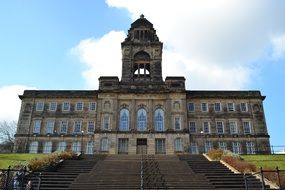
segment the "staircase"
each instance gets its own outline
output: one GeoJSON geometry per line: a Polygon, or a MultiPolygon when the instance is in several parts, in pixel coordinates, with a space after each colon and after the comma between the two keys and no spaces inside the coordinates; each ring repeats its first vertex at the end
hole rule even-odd
{"type": "MultiPolygon", "coordinates": [[[[204,156],[200,155],[181,155],[180,154],[179,159],[187,162],[189,166],[196,174],[200,174],[204,175],[207,179],[216,189],[223,190],[229,189],[234,190],[245,190],[245,187],[244,178],[243,174],[236,174],[231,171],[225,166],[218,161],[208,161],[204,156]]],[[[262,185],[260,181],[253,176],[250,176],[247,181],[249,190],[260,190],[262,189],[262,185]]],[[[270,189],[267,185],[265,189],[270,189]]]]}

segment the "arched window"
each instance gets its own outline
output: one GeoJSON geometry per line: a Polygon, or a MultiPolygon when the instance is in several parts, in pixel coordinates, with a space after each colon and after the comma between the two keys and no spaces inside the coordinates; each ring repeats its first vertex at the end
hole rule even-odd
{"type": "Polygon", "coordinates": [[[38,142],[36,141],[32,141],[34,142],[31,142],[29,150],[29,153],[37,153],[38,151],[38,142]]]}
{"type": "Polygon", "coordinates": [[[147,124],[147,119],[146,110],[144,109],[139,109],[137,113],[137,130],[140,131],[146,131],[147,127],[146,128],[147,124]]]}
{"type": "Polygon", "coordinates": [[[52,142],[50,141],[44,143],[43,153],[51,153],[52,151],[52,142]]]}
{"type": "Polygon", "coordinates": [[[174,142],[174,148],[175,152],[182,152],[183,151],[182,142],[181,138],[176,138],[174,142]]]}
{"type": "Polygon", "coordinates": [[[137,53],[134,56],[134,76],[137,77],[148,77],[150,74],[150,57],[148,53],[142,51],[137,53]]]}
{"type": "Polygon", "coordinates": [[[94,143],[92,141],[88,141],[90,142],[87,142],[86,149],[86,154],[93,154],[94,150],[94,143]]]}
{"type": "Polygon", "coordinates": [[[109,138],[105,137],[101,139],[100,148],[101,151],[109,151],[109,144],[108,139],[109,138]]]}
{"type": "Polygon", "coordinates": [[[78,141],[74,141],[72,144],[72,151],[78,153],[80,153],[81,149],[81,143],[78,141]]]}
{"type": "Polygon", "coordinates": [[[155,112],[155,131],[164,131],[164,111],[161,109],[157,109],[155,112]]]}
{"type": "Polygon", "coordinates": [[[122,131],[128,131],[129,129],[129,112],[128,110],[124,108],[124,110],[123,108],[120,112],[120,123],[119,130],[122,131]]]}
{"type": "Polygon", "coordinates": [[[60,142],[58,144],[58,149],[56,150],[61,151],[65,151],[66,147],[66,142],[64,141],[60,142]]]}

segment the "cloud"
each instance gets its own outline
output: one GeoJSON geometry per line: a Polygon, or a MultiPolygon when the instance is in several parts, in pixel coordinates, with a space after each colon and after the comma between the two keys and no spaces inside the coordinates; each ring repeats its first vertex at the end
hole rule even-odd
{"type": "Polygon", "coordinates": [[[22,85],[13,85],[9,86],[4,86],[0,87],[0,121],[6,120],[7,121],[18,120],[20,110],[21,102],[17,95],[19,95],[23,94],[24,90],[33,89],[37,89],[34,87],[30,87],[22,85]]]}
{"type": "Polygon", "coordinates": [[[82,75],[85,79],[87,83],[87,88],[94,89],[98,89],[98,78],[101,76],[118,76],[121,72],[121,43],[127,35],[122,31],[111,31],[102,37],[98,39],[92,38],[81,40],[79,44],[75,47],[71,49],[71,54],[78,56],[81,62],[87,66],[87,70],[83,71],[82,75]]]}
{"type": "MultiPolygon", "coordinates": [[[[251,78],[258,73],[258,66],[257,62],[267,56],[269,47],[274,43],[276,50],[275,56],[279,56],[283,54],[283,42],[276,41],[276,37],[285,32],[285,25],[283,24],[285,16],[285,12],[282,7],[285,7],[285,1],[249,0],[204,0],[202,1],[190,0],[168,1],[162,0],[106,0],[107,6],[128,10],[130,17],[134,20],[138,18],[141,13],[145,14],[146,18],[153,23],[159,37],[164,44],[163,61],[162,63],[164,76],[182,75],[186,77],[186,84],[188,89],[244,89],[250,86],[251,78]]],[[[99,39],[87,39],[82,41],[74,48],[81,61],[88,65],[88,69],[83,74],[87,82],[89,87],[97,88],[98,80],[98,76],[107,74],[116,76],[121,74],[121,66],[120,43],[126,35],[122,32],[118,32],[112,31],[99,39]]]]}
{"type": "Polygon", "coordinates": [[[278,59],[284,57],[285,57],[285,33],[284,35],[278,36],[272,38],[273,51],[272,56],[274,59],[278,59]]]}

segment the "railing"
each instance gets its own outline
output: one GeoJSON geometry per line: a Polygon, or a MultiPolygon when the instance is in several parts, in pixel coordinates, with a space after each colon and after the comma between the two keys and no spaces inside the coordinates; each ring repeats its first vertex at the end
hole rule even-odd
{"type": "Polygon", "coordinates": [[[143,176],[143,155],[141,155],[140,169],[141,170],[140,175],[141,180],[140,181],[140,189],[143,190],[143,183],[144,185],[143,176]]]}
{"type": "Polygon", "coordinates": [[[253,176],[258,176],[256,177],[261,179],[260,180],[262,186],[262,190],[266,190],[266,181],[268,181],[266,177],[265,178],[266,173],[275,174],[275,178],[270,178],[271,181],[274,180],[276,184],[272,184],[275,185],[277,189],[281,190],[285,190],[284,182],[282,183],[281,181],[280,172],[284,172],[284,177],[285,175],[285,170],[279,170],[278,166],[277,168],[276,166],[276,170],[264,170],[261,166],[260,171],[250,174],[244,174],[244,178],[245,188],[246,190],[250,190],[250,182],[249,178],[253,176]]]}
{"type": "MultiPolygon", "coordinates": [[[[33,176],[37,178],[37,182],[36,189],[40,190],[41,182],[41,173],[37,174],[34,173],[27,170],[25,166],[23,169],[11,169],[10,165],[8,168],[9,169],[0,169],[0,189],[3,190],[17,189],[22,190],[27,189],[26,186],[27,182],[28,183],[27,179],[32,180],[29,178],[33,176]]],[[[36,183],[35,181],[31,181],[29,185],[31,185],[36,183]]],[[[35,187],[35,185],[32,187],[31,188],[35,187]]]]}

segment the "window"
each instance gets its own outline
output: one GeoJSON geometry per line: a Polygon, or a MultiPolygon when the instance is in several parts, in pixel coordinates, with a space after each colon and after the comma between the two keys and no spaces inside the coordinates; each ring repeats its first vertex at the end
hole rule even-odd
{"type": "Polygon", "coordinates": [[[83,111],[83,106],[84,106],[83,102],[77,102],[76,105],[76,109],[75,107],[76,111],[83,111]]]}
{"type": "Polygon", "coordinates": [[[147,122],[147,118],[145,109],[139,109],[137,113],[137,130],[140,131],[146,131],[147,127],[146,128],[147,122]]]}
{"type": "Polygon", "coordinates": [[[87,130],[88,133],[94,133],[95,129],[95,122],[93,121],[88,121],[88,125],[87,130]]]}
{"type": "Polygon", "coordinates": [[[63,134],[63,133],[66,134],[67,132],[68,126],[68,122],[66,121],[61,121],[60,128],[60,133],[63,134]]]}
{"type": "Polygon", "coordinates": [[[103,118],[103,127],[102,125],[103,130],[110,130],[110,116],[109,115],[105,115],[103,118]]]}
{"type": "Polygon", "coordinates": [[[214,148],[213,147],[213,146],[211,142],[207,141],[205,143],[205,153],[207,153],[214,148]]]}
{"type": "Polygon", "coordinates": [[[75,121],[74,124],[74,133],[81,133],[81,121],[75,121]]]}
{"type": "Polygon", "coordinates": [[[223,122],[222,121],[218,121],[216,122],[217,132],[219,134],[223,134],[224,133],[224,129],[223,122]]]}
{"type": "Polygon", "coordinates": [[[46,133],[49,134],[53,134],[54,130],[54,121],[52,120],[48,120],[46,124],[46,133]]]}
{"type": "Polygon", "coordinates": [[[227,143],[225,142],[218,142],[218,145],[219,149],[224,150],[224,151],[227,150],[227,143]]]}
{"type": "Polygon", "coordinates": [[[238,124],[234,121],[230,121],[229,123],[230,131],[231,134],[238,134],[237,125],[238,124]]]}
{"type": "Polygon", "coordinates": [[[96,111],[96,102],[90,102],[89,105],[89,111],[96,111]]]}
{"type": "Polygon", "coordinates": [[[46,142],[45,141],[43,149],[43,153],[51,153],[52,151],[52,142],[50,141],[46,142]]]}
{"type": "Polygon", "coordinates": [[[244,134],[251,134],[252,132],[250,122],[246,121],[244,123],[243,121],[244,134]]]}
{"type": "Polygon", "coordinates": [[[109,143],[107,137],[105,137],[101,139],[100,148],[101,151],[109,151],[109,143]]]}
{"type": "Polygon", "coordinates": [[[50,102],[49,105],[49,111],[54,112],[56,111],[57,107],[57,102],[50,102]]]}
{"type": "Polygon", "coordinates": [[[125,109],[125,108],[121,110],[120,113],[120,121],[119,130],[122,131],[128,131],[129,129],[129,113],[128,109],[125,109]]]}
{"type": "Polygon", "coordinates": [[[62,110],[65,111],[69,111],[70,109],[70,103],[68,102],[63,102],[62,110]]]}
{"type": "Polygon", "coordinates": [[[188,103],[188,111],[190,112],[194,112],[195,110],[195,104],[193,102],[189,102],[191,103],[188,103]]]}
{"type": "Polygon", "coordinates": [[[208,104],[206,103],[201,103],[201,111],[204,112],[208,112],[208,104]]]}
{"type": "Polygon", "coordinates": [[[78,141],[74,141],[72,144],[72,151],[76,153],[80,153],[81,151],[81,143],[78,141]]]}
{"type": "Polygon", "coordinates": [[[41,129],[41,120],[35,120],[34,122],[33,133],[39,134],[41,129]]]}
{"type": "Polygon", "coordinates": [[[192,154],[199,154],[198,147],[197,148],[197,143],[191,143],[191,150],[190,150],[192,154]]]}
{"type": "Polygon", "coordinates": [[[155,131],[164,131],[164,111],[161,109],[157,109],[155,112],[155,131]]]}
{"type": "Polygon", "coordinates": [[[235,111],[234,107],[234,103],[229,103],[227,104],[228,108],[228,111],[232,112],[235,111]]]}
{"type": "Polygon", "coordinates": [[[255,154],[255,147],[253,142],[246,142],[247,155],[248,154],[255,154]]]}
{"type": "Polygon", "coordinates": [[[181,130],[181,124],[180,117],[175,117],[174,120],[174,130],[181,130]]]}
{"type": "Polygon", "coordinates": [[[196,133],[196,123],[195,122],[191,122],[190,120],[189,125],[189,129],[190,133],[196,133]]]}
{"type": "Polygon", "coordinates": [[[123,154],[127,154],[128,152],[128,139],[126,138],[119,138],[118,141],[118,153],[121,154],[119,153],[123,154]]]}
{"type": "Polygon", "coordinates": [[[239,142],[234,142],[232,143],[233,149],[233,153],[237,154],[241,154],[241,147],[239,142]]]}
{"type": "Polygon", "coordinates": [[[34,142],[31,142],[29,149],[29,153],[37,153],[38,151],[38,142],[36,141],[32,141],[34,142]]]}
{"type": "Polygon", "coordinates": [[[64,141],[60,142],[58,144],[58,149],[56,150],[61,151],[65,151],[66,147],[66,142],[64,141]]]}
{"type": "Polygon", "coordinates": [[[183,150],[182,142],[181,138],[176,138],[174,141],[174,151],[177,152],[182,152],[183,150]]]}
{"type": "Polygon", "coordinates": [[[87,142],[86,149],[86,154],[93,154],[94,152],[94,143],[92,141],[88,141],[90,142],[87,142]]]}
{"type": "Polygon", "coordinates": [[[43,111],[44,109],[44,102],[37,102],[36,105],[36,111],[43,111]]]}
{"type": "Polygon", "coordinates": [[[248,110],[248,108],[247,103],[242,103],[241,102],[240,107],[241,112],[247,112],[248,110]]]}
{"type": "Polygon", "coordinates": [[[220,112],[221,110],[221,103],[215,103],[214,106],[214,111],[216,112],[220,112]]]}
{"type": "Polygon", "coordinates": [[[206,134],[210,134],[210,122],[206,121],[204,121],[203,124],[203,133],[206,134]]]}
{"type": "Polygon", "coordinates": [[[166,153],[165,148],[165,139],[155,139],[155,153],[158,154],[165,154],[166,153]]]}

